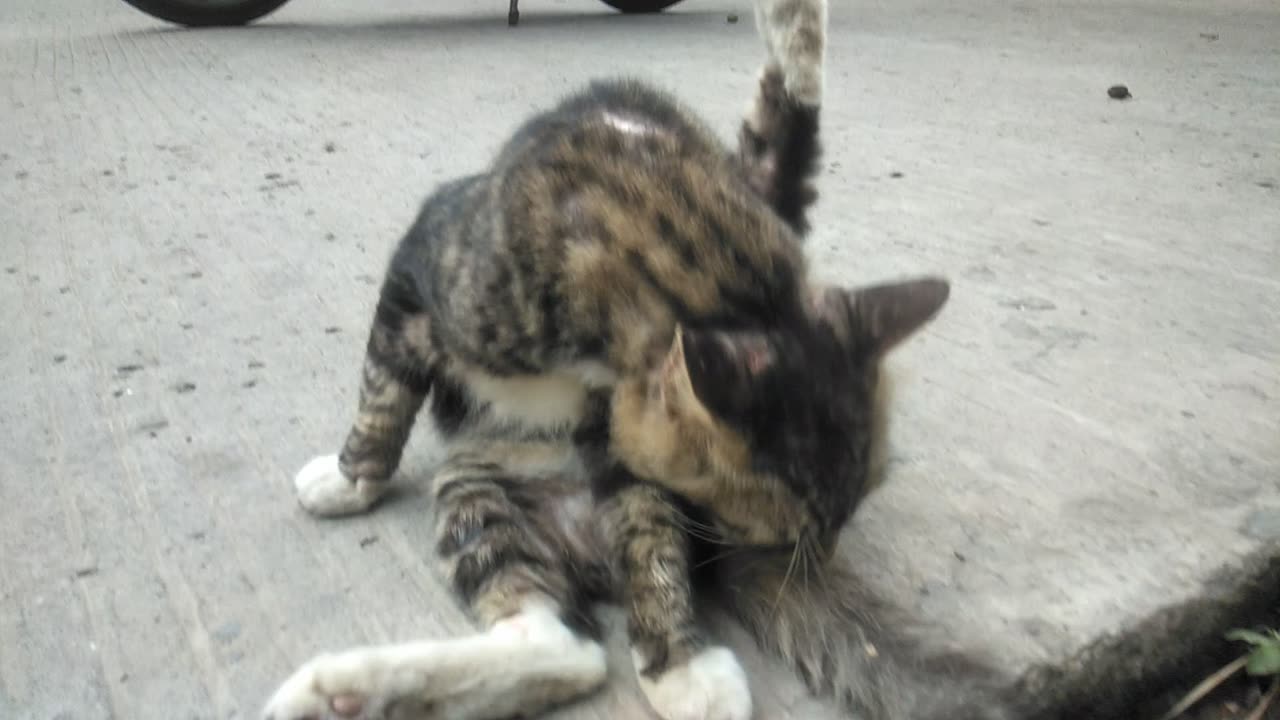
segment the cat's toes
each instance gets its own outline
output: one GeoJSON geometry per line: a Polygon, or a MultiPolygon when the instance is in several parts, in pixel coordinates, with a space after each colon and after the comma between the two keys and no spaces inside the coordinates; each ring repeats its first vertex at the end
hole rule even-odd
{"type": "Polygon", "coordinates": [[[378,716],[373,705],[364,694],[353,689],[335,686],[330,678],[322,678],[324,664],[332,662],[332,656],[321,656],[304,665],[279,688],[265,707],[262,714],[263,720],[372,720],[378,716]]]}
{"type": "Polygon", "coordinates": [[[295,476],[294,483],[298,501],[303,508],[315,516],[334,517],[360,513],[369,509],[386,491],[388,483],[360,479],[354,482],[345,477],[339,467],[338,455],[328,455],[315,458],[305,465],[295,476]]]}
{"type": "Polygon", "coordinates": [[[732,651],[723,647],[711,647],[703,650],[684,664],[670,669],[653,680],[640,675],[640,684],[653,709],[665,720],[749,720],[752,712],[752,702],[746,676],[732,651]]]}

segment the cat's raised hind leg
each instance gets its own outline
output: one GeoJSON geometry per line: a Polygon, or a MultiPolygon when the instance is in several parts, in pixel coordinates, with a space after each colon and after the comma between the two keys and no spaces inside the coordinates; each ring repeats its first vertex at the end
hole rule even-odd
{"type": "Polygon", "coordinates": [[[397,468],[417,414],[431,388],[436,358],[430,343],[429,322],[406,282],[390,275],[383,287],[367,345],[356,416],[340,454],[319,456],[307,463],[295,476],[294,483],[298,501],[307,511],[317,516],[332,517],[364,512],[385,494],[391,477],[397,468]]]}

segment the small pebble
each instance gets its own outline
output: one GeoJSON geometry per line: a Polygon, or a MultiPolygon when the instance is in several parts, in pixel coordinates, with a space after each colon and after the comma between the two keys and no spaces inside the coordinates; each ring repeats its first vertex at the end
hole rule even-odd
{"type": "Polygon", "coordinates": [[[1114,85],[1109,88],[1107,92],[1108,96],[1113,99],[1122,100],[1128,99],[1132,97],[1128,88],[1124,85],[1114,85]]]}

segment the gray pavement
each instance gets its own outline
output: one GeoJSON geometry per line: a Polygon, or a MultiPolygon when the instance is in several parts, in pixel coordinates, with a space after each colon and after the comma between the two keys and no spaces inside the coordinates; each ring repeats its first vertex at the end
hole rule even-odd
{"type": "MultiPolygon", "coordinates": [[[[434,182],[481,167],[522,116],[593,76],[626,71],[662,82],[696,106],[728,137],[746,103],[760,55],[747,0],[689,0],[665,16],[624,18],[589,0],[524,0],[522,26],[508,29],[501,0],[296,0],[256,29],[175,32],[112,0],[6,0],[0,4],[0,621],[0,718],[249,718],[294,665],[323,649],[460,632],[467,625],[432,570],[427,500],[411,480],[431,468],[431,439],[415,440],[399,498],[368,517],[323,523],[302,515],[291,496],[291,474],[315,453],[335,451],[350,417],[363,342],[385,256],[434,182]]],[[[940,320],[894,359],[900,382],[890,478],[847,532],[846,549],[879,587],[949,629],[948,640],[989,651],[1058,710],[1094,718],[1175,669],[1190,670],[1221,631],[1280,597],[1280,6],[1273,1],[877,2],[833,0],[823,197],[810,250],[825,276],[855,282],[929,270],[953,277],[953,299],[940,320]],[[1133,100],[1107,99],[1114,83],[1128,84],[1133,100]]],[[[836,718],[786,674],[746,649],[761,718],[836,718]]],[[[560,718],[647,718],[622,660],[610,690],[560,718]]]]}

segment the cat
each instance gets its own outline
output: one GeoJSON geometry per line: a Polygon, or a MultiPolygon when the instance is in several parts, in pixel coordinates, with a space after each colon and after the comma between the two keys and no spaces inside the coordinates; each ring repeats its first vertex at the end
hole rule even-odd
{"type": "Polygon", "coordinates": [[[838,535],[863,494],[878,432],[879,363],[886,353],[933,318],[948,298],[948,283],[929,277],[848,289],[812,284],[802,250],[816,169],[827,8],[824,0],[760,0],[756,19],[769,55],[735,150],[727,149],[692,112],[662,92],[634,80],[597,82],[522,125],[486,172],[443,184],[427,201],[390,260],[368,338],[356,418],[340,454],[312,459],[294,479],[300,505],[318,517],[364,513],[384,495],[423,403],[445,445],[446,458],[431,478],[438,522],[436,550],[453,588],[483,629],[472,636],[354,649],[313,658],[281,685],[263,711],[266,718],[443,718],[479,720],[531,715],[589,694],[606,681],[605,655],[591,607],[602,600],[625,604],[633,663],[649,705],[665,720],[747,720],[753,704],[745,674],[730,649],[711,643],[695,619],[694,570],[708,570],[726,606],[821,689],[888,719],[906,718],[891,679],[910,676],[923,654],[862,615],[865,590],[834,572],[823,586],[783,570],[799,562],[829,562],[838,535]],[[773,599],[795,605],[772,611],[773,599]]]}

